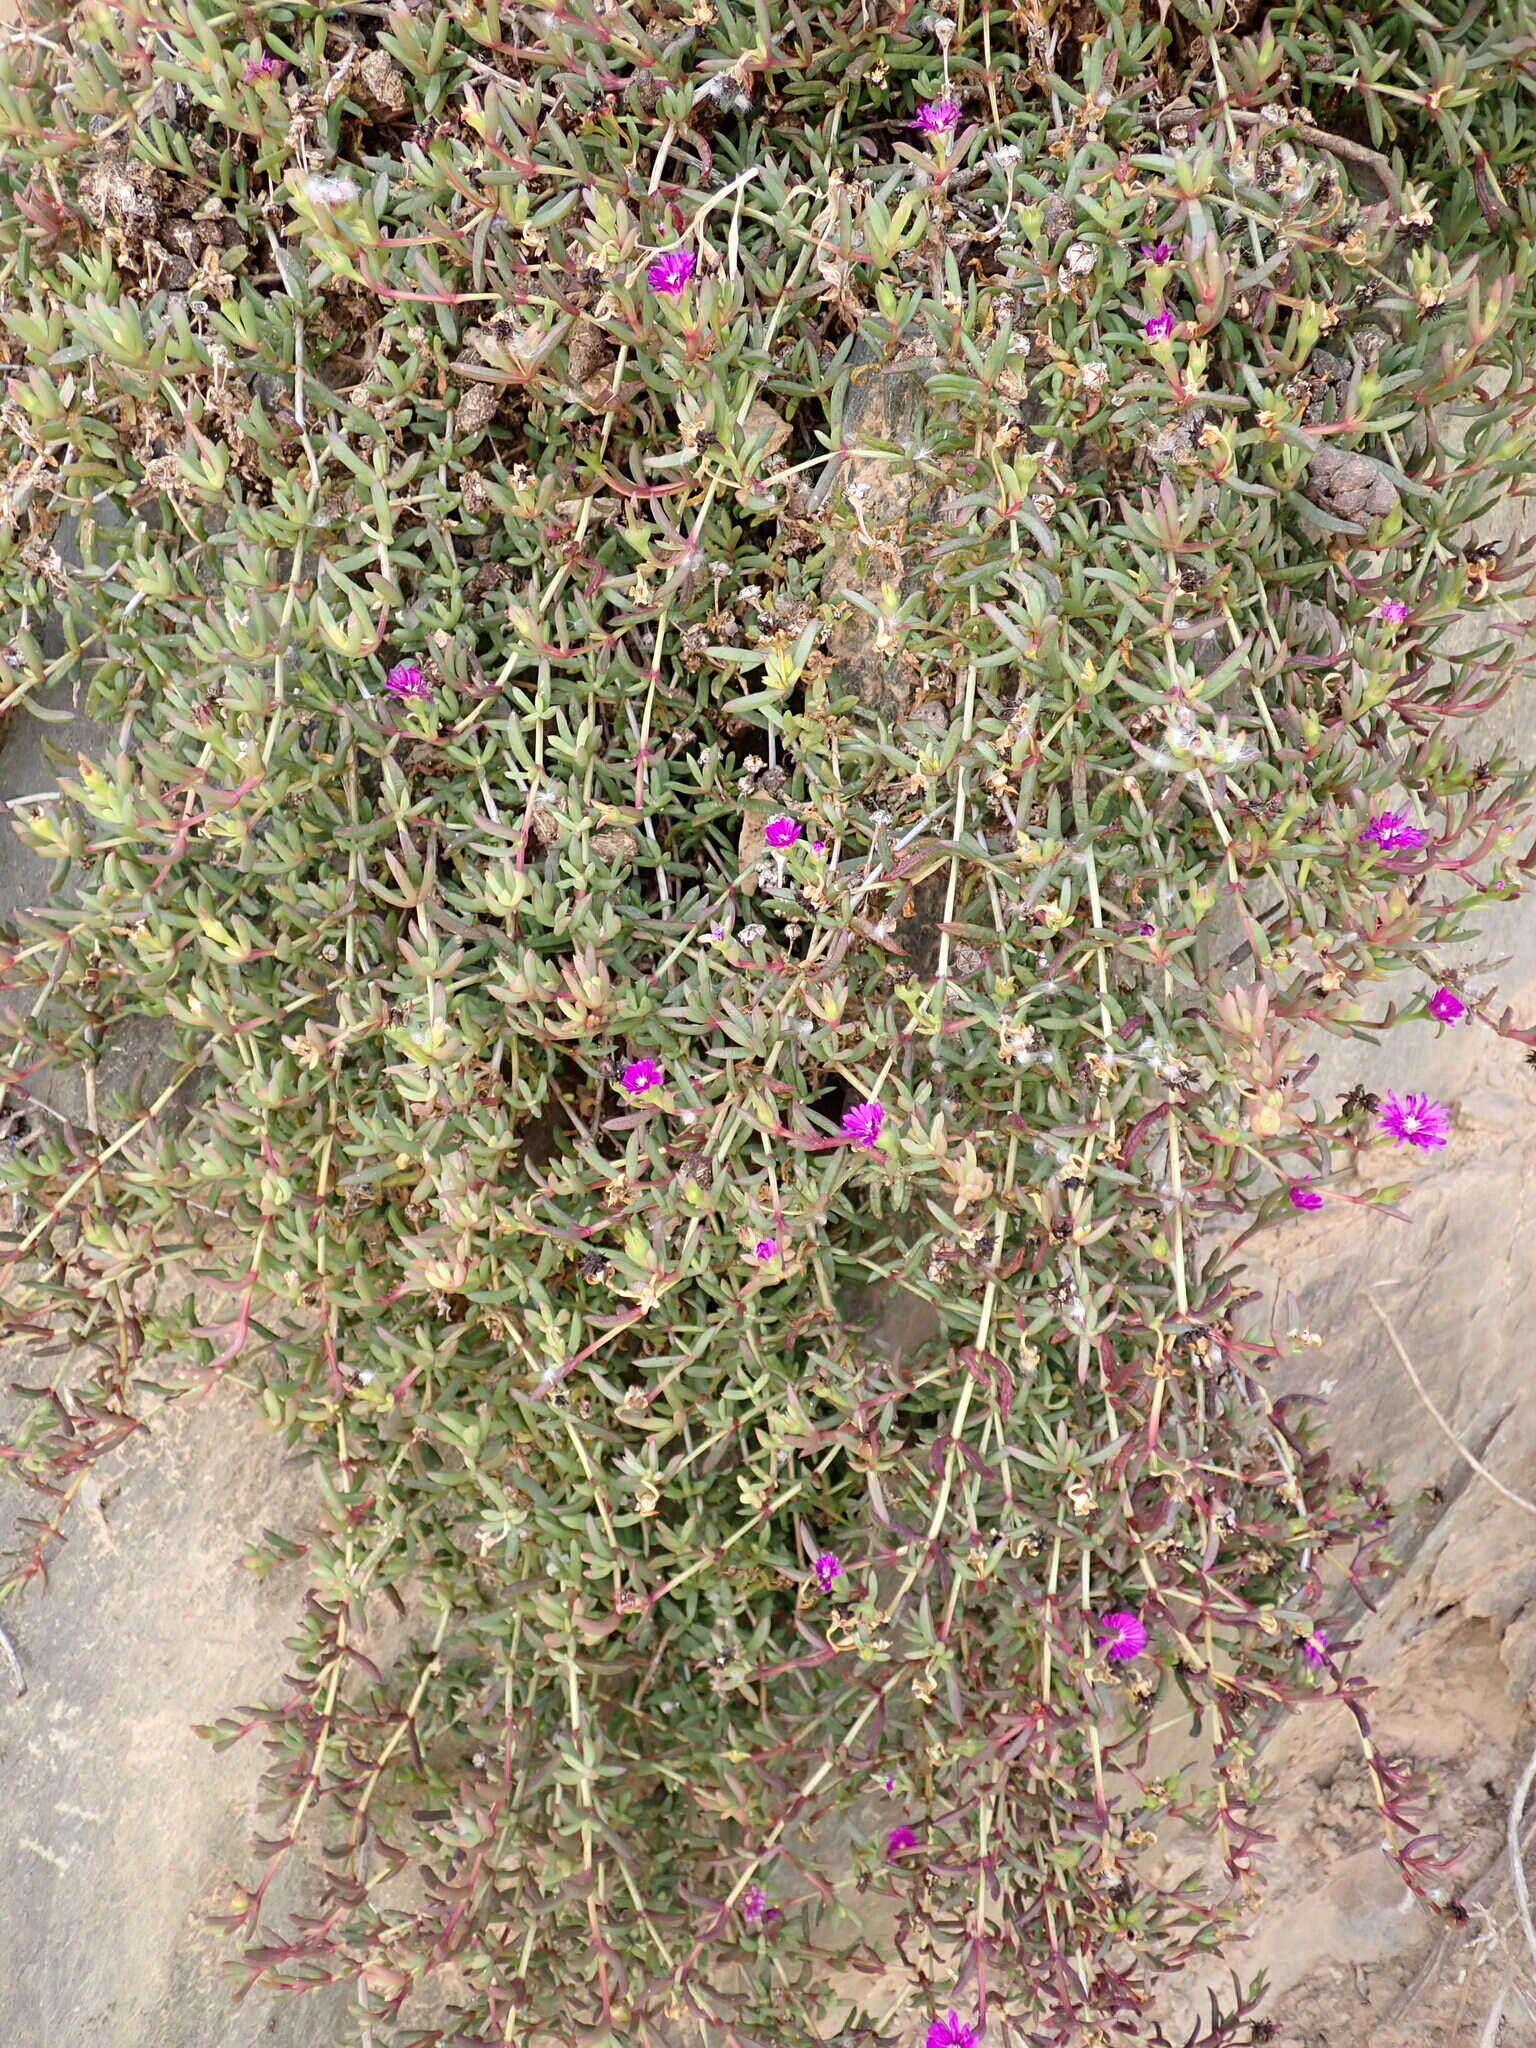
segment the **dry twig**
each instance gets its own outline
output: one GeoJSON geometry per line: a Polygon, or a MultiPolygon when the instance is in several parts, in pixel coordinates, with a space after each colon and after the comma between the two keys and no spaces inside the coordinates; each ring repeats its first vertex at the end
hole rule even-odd
{"type": "Polygon", "coordinates": [[[1520,1837],[1520,1826],[1532,1784],[1536,1779],[1536,1751],[1533,1752],[1513,1797],[1507,1824],[1506,1843],[1517,1908],[1532,1956],[1536,1962],[1536,1929],[1532,1922],[1529,1891],[1524,1869],[1520,1837]]]}
{"type": "Polygon", "coordinates": [[[1471,1468],[1503,1497],[1536,1517],[1536,1505],[1507,1486],[1486,1468],[1471,1450],[1463,1444],[1435,1405],[1389,1319],[1368,1288],[1366,1298],[1385,1331],[1398,1357],[1427,1411],[1456,1451],[1471,1468]]]}

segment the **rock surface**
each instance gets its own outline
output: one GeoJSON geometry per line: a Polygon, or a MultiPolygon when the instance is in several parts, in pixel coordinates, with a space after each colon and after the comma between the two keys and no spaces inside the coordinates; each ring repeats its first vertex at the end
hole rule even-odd
{"type": "MultiPolygon", "coordinates": [[[[0,1919],[8,1968],[0,1975],[0,2041],[26,2048],[328,2048],[340,2035],[342,2002],[329,1994],[280,2001],[260,1992],[235,2007],[225,1936],[207,1918],[230,1910],[233,1883],[259,1875],[246,1845],[258,1822],[254,1795],[265,1758],[258,1735],[219,1754],[192,1729],[282,1694],[283,1642],[297,1609],[298,1587],[291,1575],[261,1581],[239,1561],[264,1526],[295,1528],[314,1512],[305,1473],[231,1389],[208,1401],[184,1400],[152,1434],[123,1447],[99,1491],[81,1497],[46,1593],[4,1611],[29,1687],[18,1699],[9,1671],[0,1667],[0,1749],[7,1788],[0,1810],[0,1919]]],[[[36,1505],[7,1487],[0,1530],[9,1548],[17,1514],[36,1505]]],[[[26,1377],[12,1349],[3,1378],[26,1377]]]]}

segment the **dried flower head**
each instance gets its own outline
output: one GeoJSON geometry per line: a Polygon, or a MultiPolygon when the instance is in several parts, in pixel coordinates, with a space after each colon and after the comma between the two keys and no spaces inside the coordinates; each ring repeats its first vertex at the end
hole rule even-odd
{"type": "Polygon", "coordinates": [[[1439,1149],[1446,1145],[1449,1128],[1449,1111],[1445,1106],[1420,1093],[1409,1093],[1403,1096],[1390,1091],[1384,1098],[1378,1128],[1399,1144],[1407,1144],[1418,1149],[1439,1149]]]}
{"type": "Polygon", "coordinates": [[[1039,1033],[1032,1024],[1004,1017],[998,1020],[996,1027],[1000,1056],[1020,1066],[1031,1064],[1041,1053],[1039,1033]]]}
{"type": "Polygon", "coordinates": [[[1222,771],[1240,766],[1257,756],[1256,743],[1244,733],[1233,730],[1225,713],[1218,716],[1214,729],[1203,727],[1192,704],[1178,701],[1166,711],[1165,745],[1161,751],[1147,751],[1147,758],[1159,769],[1187,772],[1204,764],[1222,771]]]}
{"type": "Polygon", "coordinates": [[[302,189],[307,200],[315,207],[333,209],[354,203],[359,198],[359,187],[354,179],[344,174],[326,174],[314,173],[304,180],[302,189]]]}

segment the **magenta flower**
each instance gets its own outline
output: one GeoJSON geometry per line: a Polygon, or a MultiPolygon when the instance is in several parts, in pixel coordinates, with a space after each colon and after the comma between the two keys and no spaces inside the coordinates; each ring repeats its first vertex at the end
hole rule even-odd
{"type": "Polygon", "coordinates": [[[1141,1655],[1147,1647],[1148,1637],[1146,1627],[1135,1613],[1123,1610],[1105,1614],[1100,1620],[1097,1640],[1110,1662],[1129,1661],[1141,1655]]]}
{"type": "Polygon", "coordinates": [[[431,688],[418,664],[411,662],[402,662],[394,665],[386,674],[385,687],[390,694],[403,699],[425,699],[431,695],[431,688]]]}
{"type": "Polygon", "coordinates": [[[830,1593],[833,1584],[842,1574],[842,1566],[836,1555],[829,1552],[822,1552],[815,1558],[813,1565],[813,1570],[823,1593],[830,1593]]]}
{"type": "Polygon", "coordinates": [[[1390,624],[1401,624],[1408,618],[1409,610],[1407,603],[1399,600],[1386,600],[1379,606],[1376,614],[1378,618],[1390,624]]]}
{"type": "Polygon", "coordinates": [[[918,1847],[918,1837],[909,1825],[900,1825],[890,1831],[887,1836],[887,1857],[893,1859],[901,1853],[918,1847]]]}
{"type": "Polygon", "coordinates": [[[744,1894],[741,1904],[742,1918],[748,1926],[755,1928],[762,1924],[767,1907],[766,1893],[759,1887],[754,1885],[744,1894]]]}
{"type": "Polygon", "coordinates": [[[630,1062],[624,1069],[621,1076],[621,1084],[625,1092],[632,1097],[638,1097],[661,1085],[664,1078],[662,1069],[655,1061],[645,1058],[630,1062]]]}
{"type": "Polygon", "coordinates": [[[1172,333],[1175,323],[1175,316],[1171,309],[1165,309],[1146,320],[1144,327],[1145,336],[1151,341],[1158,342],[1167,339],[1172,333]]]}
{"type": "Polygon", "coordinates": [[[1428,842],[1428,834],[1423,830],[1410,824],[1402,814],[1391,810],[1372,816],[1367,826],[1359,835],[1360,843],[1373,843],[1385,852],[1421,849],[1428,842]]]}
{"type": "Polygon", "coordinates": [[[765,830],[766,844],[775,849],[784,849],[793,845],[800,838],[802,828],[796,820],[787,816],[776,816],[768,821],[765,830]]]}
{"type": "Polygon", "coordinates": [[[819,855],[825,852],[826,841],[818,839],[811,842],[811,848],[812,852],[819,855]]]}
{"type": "Polygon", "coordinates": [[[770,1237],[759,1240],[754,1247],[754,1256],[760,1263],[766,1263],[778,1256],[779,1248],[776,1239],[770,1237]]]}
{"type": "Polygon", "coordinates": [[[882,1130],[884,1119],[883,1105],[872,1101],[852,1107],[841,1118],[841,1127],[845,1135],[866,1149],[875,1149],[882,1130]]]}
{"type": "Polygon", "coordinates": [[[1446,1145],[1449,1127],[1449,1110],[1422,1093],[1411,1093],[1401,1097],[1394,1093],[1387,1093],[1377,1128],[1400,1144],[1407,1144],[1419,1149],[1440,1149],[1446,1145]]]}
{"type": "Polygon", "coordinates": [[[911,125],[924,134],[933,137],[945,137],[959,122],[963,113],[963,105],[958,97],[946,94],[934,101],[920,104],[917,115],[911,125]]]}
{"type": "Polygon", "coordinates": [[[1321,1668],[1324,1663],[1328,1647],[1328,1639],[1325,1630],[1316,1630],[1303,1639],[1300,1646],[1302,1655],[1307,1663],[1314,1668],[1321,1668]]]}
{"type": "Polygon", "coordinates": [[[1443,1024],[1454,1025],[1464,1020],[1468,1014],[1468,1006],[1454,991],[1442,987],[1435,994],[1428,1005],[1430,1015],[1443,1024]]]}
{"type": "Polygon", "coordinates": [[[651,289],[660,296],[679,297],[696,273],[698,260],[693,251],[680,247],[667,252],[656,259],[647,269],[646,280],[651,289]]]}
{"type": "Polygon", "coordinates": [[[1165,265],[1170,262],[1172,252],[1170,243],[1165,239],[1161,239],[1155,244],[1142,244],[1140,252],[1144,260],[1154,265],[1165,265]]]}
{"type": "Polygon", "coordinates": [[[1321,1209],[1323,1202],[1322,1195],[1304,1183],[1290,1185],[1288,1192],[1290,1203],[1297,1211],[1315,1211],[1321,1209]]]}
{"type": "Polygon", "coordinates": [[[249,60],[244,67],[243,76],[247,82],[260,78],[281,76],[287,68],[285,61],[273,55],[265,53],[249,60]]]}
{"type": "Polygon", "coordinates": [[[925,2039],[925,2048],[977,2048],[977,2036],[975,2030],[960,2021],[953,2009],[946,2020],[933,2022],[928,2029],[925,2039]]]}

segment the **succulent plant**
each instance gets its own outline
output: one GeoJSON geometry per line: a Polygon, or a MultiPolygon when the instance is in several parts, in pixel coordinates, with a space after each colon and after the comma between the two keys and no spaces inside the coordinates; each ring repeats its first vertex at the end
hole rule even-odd
{"type": "MultiPolygon", "coordinates": [[[[1278,5],[1245,39],[1196,0],[939,16],[850,5],[273,6],[250,16],[165,0],[9,31],[0,54],[3,702],[48,718],[71,692],[104,733],[15,823],[59,883],[0,938],[10,1199],[3,1322],[43,1359],[4,1458],[42,1503],[8,1589],[41,1579],[86,1472],[165,1405],[225,1382],[314,1464],[319,1523],[252,1552],[296,1581],[289,1696],[208,1730],[268,1743],[266,1867],[232,1919],[250,1978],[300,1989],[345,1980],[374,2042],[712,2042],[1149,2040],[1159,1975],[1211,1949],[1263,1866],[1258,1740],[1280,1709],[1329,1704],[1356,1717],[1392,1852],[1416,1890],[1446,1903],[1409,1778],[1374,1750],[1347,1617],[1382,1577],[1390,1508],[1370,1478],[1333,1473],[1224,1244],[1361,1192],[1344,1169],[1387,1130],[1307,1090],[1316,1033],[1378,1041],[1389,973],[1444,987],[1482,913],[1523,886],[1530,778],[1456,738],[1521,672],[1531,564],[1478,523],[1528,486],[1532,425],[1528,68],[1513,0],[1438,38],[1401,6],[1278,5]],[[131,1019],[161,1034],[138,1089],[49,1116],[49,1077],[86,1079],[131,1019]],[[1178,1818],[1211,1831],[1211,1882],[1163,1888],[1145,1851],[1178,1818]],[[1177,1704],[1205,1737],[1202,1770],[1161,1772],[1151,1733],[1177,1704]],[[269,1892],[300,1842],[312,1848],[298,1916],[269,1892]],[[407,1614],[414,1648],[375,1656],[388,1602],[407,1614]]],[[[1490,994],[1462,987],[1470,1024],[1533,1044],[1490,994]]],[[[1243,1995],[1200,2040],[1246,2039],[1243,1995]]]]}

